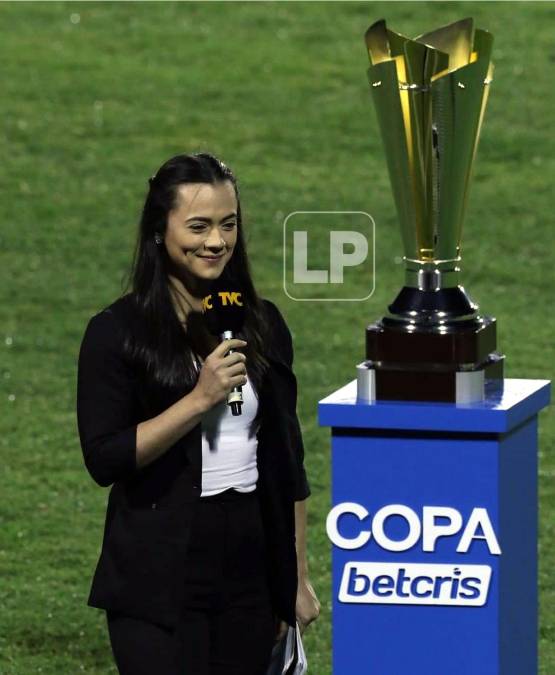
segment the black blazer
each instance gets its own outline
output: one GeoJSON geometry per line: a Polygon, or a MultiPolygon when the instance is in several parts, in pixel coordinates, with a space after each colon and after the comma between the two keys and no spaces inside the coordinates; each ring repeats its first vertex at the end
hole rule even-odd
{"type": "MultiPolygon", "coordinates": [[[[116,610],[169,627],[175,626],[180,612],[187,545],[192,517],[201,492],[202,451],[200,423],[155,461],[140,469],[136,467],[136,430],[139,423],[158,414],[184,396],[188,390],[162,389],[142,381],[123,355],[122,342],[126,330],[141,330],[134,321],[133,306],[128,293],[91,318],[86,328],[79,354],[77,392],[77,421],[85,465],[97,484],[110,488],[101,550],[87,604],[94,607],[116,610]]],[[[265,531],[267,561],[273,606],[277,616],[294,626],[297,577],[295,542],[294,502],[305,499],[310,493],[303,464],[304,451],[300,427],[296,411],[297,385],[292,369],[293,351],[291,334],[277,307],[271,301],[263,300],[272,336],[266,355],[270,365],[258,396],[262,415],[257,435],[258,489],[265,531]]]]}

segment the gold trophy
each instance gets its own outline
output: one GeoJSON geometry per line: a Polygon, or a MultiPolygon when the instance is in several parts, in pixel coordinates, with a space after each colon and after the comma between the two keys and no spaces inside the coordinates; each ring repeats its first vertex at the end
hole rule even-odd
{"type": "Polygon", "coordinates": [[[496,323],[494,317],[482,316],[459,282],[461,232],[469,186],[469,180],[492,78],[493,66],[490,60],[493,38],[488,32],[474,28],[473,19],[465,19],[412,39],[391,31],[382,19],[370,26],[365,35],[371,66],[367,71],[382,136],[404,244],[405,285],[391,305],[387,316],[366,328],[366,361],[358,365],[358,396],[364,399],[425,400],[467,403],[483,399],[486,392],[499,386],[503,376],[503,356],[496,351],[496,323]]]}

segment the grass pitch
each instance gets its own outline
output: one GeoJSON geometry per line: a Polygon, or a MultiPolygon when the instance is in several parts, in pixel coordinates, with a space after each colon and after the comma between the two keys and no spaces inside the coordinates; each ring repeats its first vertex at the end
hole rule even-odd
{"type": "MultiPolygon", "coordinates": [[[[118,296],[128,266],[147,180],[165,158],[180,152],[208,150],[222,157],[239,176],[249,247],[258,290],[280,306],[293,332],[307,466],[313,492],[310,502],[310,563],[312,579],[322,602],[322,617],[305,634],[311,673],[330,674],[330,559],[324,524],[329,504],[329,428],[318,428],[316,402],[354,377],[354,365],[364,358],[364,325],[381,316],[403,282],[399,260],[402,250],[380,137],[366,79],[367,58],[362,37],[369,24],[384,16],[393,29],[412,36],[468,15],[494,34],[495,74],[473,180],[463,237],[463,283],[485,312],[496,316],[508,377],[551,378],[553,371],[553,209],[554,143],[552,127],[555,5],[546,3],[338,2],[274,3],[4,3],[0,6],[2,83],[0,191],[1,333],[0,386],[1,414],[0,671],[5,675],[115,673],[103,614],[85,605],[100,545],[107,494],[89,479],[82,462],[75,420],[76,360],[87,319],[118,296]],[[285,216],[295,210],[366,211],[376,220],[376,291],[366,302],[300,303],[288,299],[282,290],[282,226],[285,216]]],[[[540,418],[540,673],[555,673],[554,498],[553,413],[547,411],[540,418]]]]}

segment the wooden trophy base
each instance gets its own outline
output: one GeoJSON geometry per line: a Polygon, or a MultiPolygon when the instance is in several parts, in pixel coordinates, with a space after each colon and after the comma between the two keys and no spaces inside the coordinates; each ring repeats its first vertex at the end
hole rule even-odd
{"type": "MultiPolygon", "coordinates": [[[[471,382],[480,378],[483,383],[489,381],[502,382],[504,357],[496,349],[496,320],[492,317],[481,317],[471,310],[478,308],[469,305],[467,309],[474,313],[470,318],[458,319],[456,315],[444,323],[430,320],[430,316],[437,316],[437,311],[432,315],[429,311],[415,312],[402,311],[406,318],[398,313],[396,317],[388,317],[366,327],[366,366],[375,371],[375,399],[453,402],[462,400],[458,391],[465,379],[471,382]]],[[[390,311],[395,310],[399,304],[398,300],[390,306],[390,311]]]]}

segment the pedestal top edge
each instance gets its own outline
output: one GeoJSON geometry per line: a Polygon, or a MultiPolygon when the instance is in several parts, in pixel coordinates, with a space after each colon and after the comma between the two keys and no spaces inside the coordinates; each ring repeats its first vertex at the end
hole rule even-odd
{"type": "Polygon", "coordinates": [[[536,414],[550,403],[550,380],[505,379],[502,395],[490,396],[483,401],[470,404],[385,400],[373,402],[357,399],[357,383],[356,378],[318,402],[319,426],[383,428],[381,429],[406,429],[438,431],[506,432],[536,414]]]}

